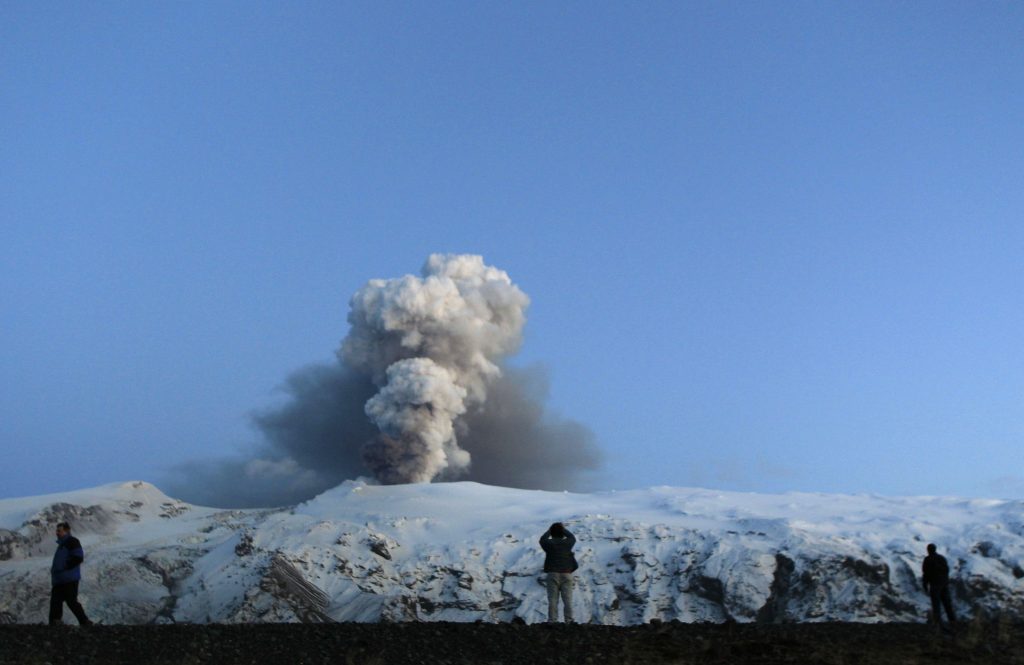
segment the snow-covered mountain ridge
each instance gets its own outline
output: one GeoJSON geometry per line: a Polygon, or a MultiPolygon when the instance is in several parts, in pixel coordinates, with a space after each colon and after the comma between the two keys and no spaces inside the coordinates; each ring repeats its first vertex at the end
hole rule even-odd
{"type": "Polygon", "coordinates": [[[918,581],[926,543],[935,542],[951,563],[957,607],[965,615],[981,610],[1024,618],[1024,502],[943,497],[895,497],[793,493],[770,495],[665,487],[629,491],[576,494],[499,488],[469,482],[381,486],[350,481],[292,509],[224,510],[194,506],[168,497],[147,482],[132,482],[45,496],[0,500],[0,621],[33,623],[46,620],[53,524],[67,519],[87,550],[80,596],[90,616],[112,623],[299,621],[508,621],[518,616],[531,623],[547,618],[538,538],[552,521],[563,521],[577,535],[576,619],[607,624],[635,624],[653,619],[691,621],[917,621],[926,617],[928,603],[918,581]]]}

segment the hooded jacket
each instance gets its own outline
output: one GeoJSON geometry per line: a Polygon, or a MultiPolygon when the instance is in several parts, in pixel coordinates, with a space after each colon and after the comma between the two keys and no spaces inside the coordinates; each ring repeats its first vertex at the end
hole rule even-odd
{"type": "Polygon", "coordinates": [[[548,531],[540,538],[540,545],[546,554],[543,572],[552,572],[569,573],[575,571],[578,566],[572,551],[574,545],[576,541],[575,537],[566,528],[564,538],[554,538],[548,531]]]}
{"type": "Polygon", "coordinates": [[[53,586],[79,581],[81,578],[80,565],[84,560],[84,551],[79,540],[70,534],[68,534],[57,540],[58,547],[54,555],[51,567],[51,578],[53,586]]]}

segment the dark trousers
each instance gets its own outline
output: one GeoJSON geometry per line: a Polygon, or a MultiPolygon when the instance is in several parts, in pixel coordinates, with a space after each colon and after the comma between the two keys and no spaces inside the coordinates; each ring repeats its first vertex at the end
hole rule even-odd
{"type": "Polygon", "coordinates": [[[940,603],[945,610],[947,618],[951,623],[955,623],[956,619],[953,611],[948,583],[940,585],[932,584],[929,590],[931,600],[933,620],[937,623],[941,623],[940,614],[940,603]]]}
{"type": "Polygon", "coordinates": [[[87,617],[77,598],[79,582],[75,581],[52,586],[49,615],[49,624],[61,623],[63,612],[63,605],[66,603],[80,625],[88,625],[92,623],[87,617]]]}

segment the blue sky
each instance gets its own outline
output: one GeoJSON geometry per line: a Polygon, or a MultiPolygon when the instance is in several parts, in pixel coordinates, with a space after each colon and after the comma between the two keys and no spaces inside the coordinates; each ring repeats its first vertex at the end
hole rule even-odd
{"type": "Polygon", "coordinates": [[[34,494],[135,478],[157,481],[177,462],[234,452],[256,441],[249,414],[274,402],[286,375],[305,364],[329,361],[346,333],[347,298],[369,279],[416,273],[431,252],[475,253],[505,271],[532,298],[524,345],[514,364],[544,363],[551,377],[551,408],[592,428],[606,457],[598,488],[625,488],[664,484],[747,490],[1024,497],[1024,7],[1015,3],[469,3],[144,3],[49,6],[9,2],[0,23],[0,497],[34,494]]]}

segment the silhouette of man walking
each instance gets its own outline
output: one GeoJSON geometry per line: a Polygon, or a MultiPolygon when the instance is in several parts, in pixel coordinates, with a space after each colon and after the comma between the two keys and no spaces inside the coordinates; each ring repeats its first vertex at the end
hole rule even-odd
{"type": "Polygon", "coordinates": [[[80,565],[84,560],[84,551],[78,539],[71,535],[69,523],[62,522],[55,526],[58,546],[53,558],[51,569],[52,586],[50,602],[49,625],[61,624],[64,603],[66,603],[81,626],[92,625],[77,598],[79,582],[81,578],[80,565]]]}

